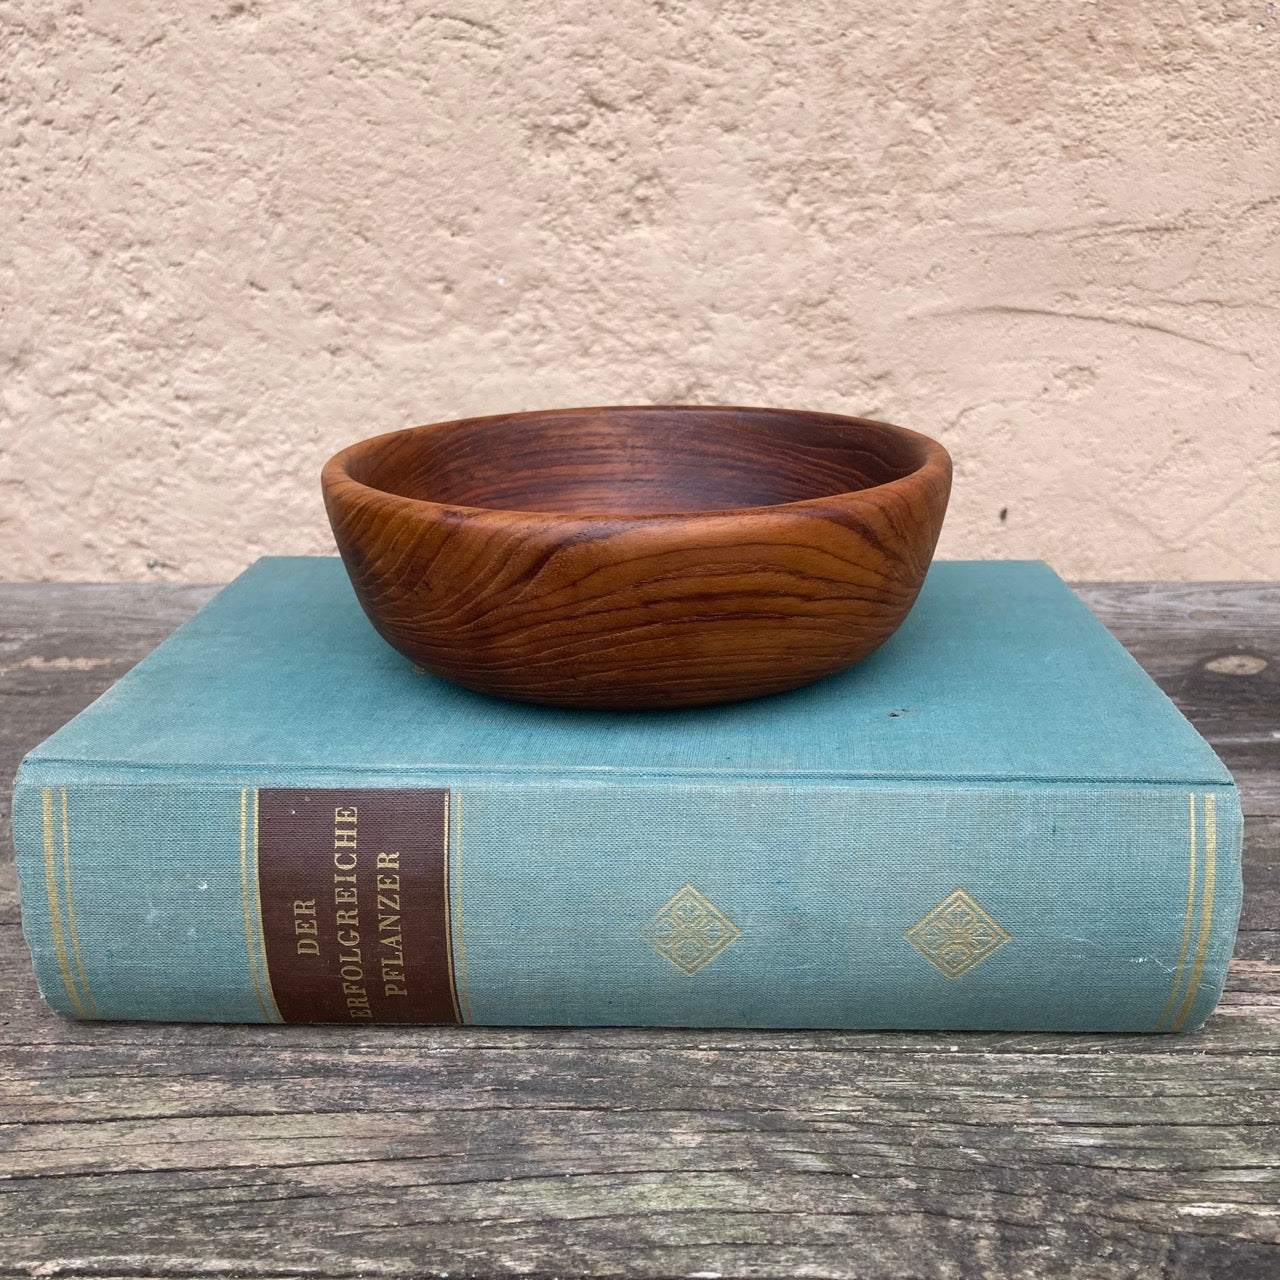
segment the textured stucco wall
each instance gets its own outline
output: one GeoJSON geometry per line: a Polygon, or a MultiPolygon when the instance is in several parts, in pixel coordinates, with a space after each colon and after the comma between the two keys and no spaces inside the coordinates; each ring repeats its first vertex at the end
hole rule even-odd
{"type": "Polygon", "coordinates": [[[957,485],[940,555],[1046,558],[1064,574],[1099,578],[1280,576],[1280,326],[1276,313],[1280,12],[1264,2],[925,0],[913,6],[795,0],[685,3],[250,0],[0,3],[0,304],[0,575],[16,577],[225,579],[259,554],[330,550],[316,475],[340,444],[399,425],[520,408],[649,401],[777,404],[884,416],[939,436],[957,459],[957,485]]]}

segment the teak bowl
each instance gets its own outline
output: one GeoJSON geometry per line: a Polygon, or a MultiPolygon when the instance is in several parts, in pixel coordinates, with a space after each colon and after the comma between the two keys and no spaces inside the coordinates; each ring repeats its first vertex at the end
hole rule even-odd
{"type": "Polygon", "coordinates": [[[321,477],[325,500],[339,550],[365,612],[389,644],[433,673],[484,693],[527,702],[590,708],[675,707],[717,703],[779,692],[836,672],[868,655],[895,631],[914,603],[931,561],[949,497],[952,463],[942,446],[915,431],[864,419],[781,409],[661,406],[569,409],[482,417],[396,431],[352,445],[327,462],[321,477]]]}

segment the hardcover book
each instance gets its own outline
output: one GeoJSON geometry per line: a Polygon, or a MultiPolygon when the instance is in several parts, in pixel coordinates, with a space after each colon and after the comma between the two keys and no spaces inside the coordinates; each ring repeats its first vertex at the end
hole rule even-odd
{"type": "Polygon", "coordinates": [[[797,691],[733,705],[667,712],[572,712],[492,700],[417,671],[372,631],[336,558],[263,558],[100,698],[26,758],[15,783],[14,826],[25,932],[44,999],[65,1016],[112,1019],[1179,1032],[1202,1024],[1224,984],[1241,902],[1241,809],[1231,777],[1208,745],[1058,576],[1040,562],[936,562],[907,622],[878,652],[849,670],[797,691]]]}

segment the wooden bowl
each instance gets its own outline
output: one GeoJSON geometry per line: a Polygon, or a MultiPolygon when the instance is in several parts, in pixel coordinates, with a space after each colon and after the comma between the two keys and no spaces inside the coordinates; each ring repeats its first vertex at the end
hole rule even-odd
{"type": "Polygon", "coordinates": [[[911,430],[864,419],[780,409],[660,406],[587,408],[490,416],[400,430],[355,444],[331,458],[321,474],[326,507],[342,557],[365,612],[388,643],[433,673],[483,693],[529,702],[587,708],[677,707],[717,703],[779,692],[829,675],[868,655],[892,634],[912,607],[930,564],[950,494],[951,460],[941,445],[911,430]]]}

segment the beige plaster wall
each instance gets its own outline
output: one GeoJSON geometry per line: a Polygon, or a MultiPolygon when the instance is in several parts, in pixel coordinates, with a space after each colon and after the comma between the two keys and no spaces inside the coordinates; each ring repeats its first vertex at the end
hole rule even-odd
{"type": "Polygon", "coordinates": [[[1276,314],[1280,17],[1274,4],[1135,0],[923,0],[911,6],[798,0],[674,3],[256,0],[11,2],[1,4],[0,215],[0,575],[17,578],[224,580],[260,554],[330,550],[316,474],[342,443],[398,425],[521,408],[628,402],[720,402],[810,407],[880,416],[938,435],[954,453],[958,478],[940,555],[1045,558],[1066,575],[1107,578],[1280,576],[1280,329],[1276,314]]]}

